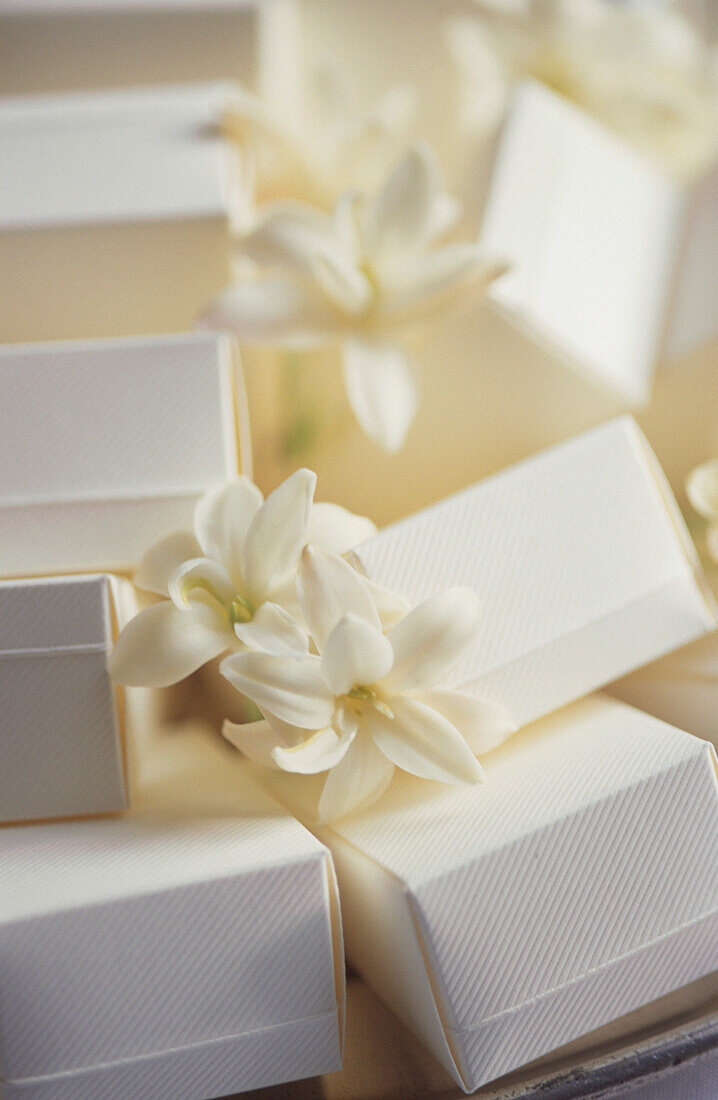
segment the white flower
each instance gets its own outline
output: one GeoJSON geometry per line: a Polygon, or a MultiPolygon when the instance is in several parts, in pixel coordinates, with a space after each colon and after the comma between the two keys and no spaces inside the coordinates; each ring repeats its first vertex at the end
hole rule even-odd
{"type": "Polygon", "coordinates": [[[706,538],[708,552],[713,561],[718,562],[718,460],[712,460],[696,468],[689,476],[686,483],[686,491],[690,502],[693,507],[708,523],[706,538]]]}
{"type": "Polygon", "coordinates": [[[715,151],[717,126],[714,57],[691,22],[676,10],[656,5],[617,4],[606,0],[535,0],[507,3],[502,0],[476,0],[482,20],[457,19],[447,24],[448,39],[466,91],[465,117],[473,110],[480,123],[483,117],[475,102],[481,96],[489,107],[500,111],[502,93],[516,77],[530,76],[550,86],[638,144],[676,163],[706,160],[715,151]],[[492,51],[501,64],[491,60],[492,51]]]}
{"type": "Polygon", "coordinates": [[[318,652],[296,657],[254,652],[229,656],[220,668],[229,681],[258,705],[266,721],[241,726],[225,723],[224,736],[255,762],[303,775],[327,772],[318,807],[319,820],[330,821],[378,798],[390,782],[395,766],[424,778],[451,783],[474,783],[483,777],[475,754],[496,746],[514,728],[501,708],[468,694],[436,687],[456,662],[478,625],[478,597],[468,588],[449,589],[414,608],[384,634],[372,593],[361,576],[339,556],[307,547],[296,578],[302,610],[318,652]]]}
{"type": "Polygon", "coordinates": [[[110,659],[110,673],[117,682],[139,686],[166,686],[182,679],[208,661],[231,649],[257,647],[280,653],[306,654],[309,643],[303,626],[292,616],[295,574],[302,549],[310,538],[342,553],[375,533],[374,524],[333,505],[312,503],[316,479],[312,472],[301,468],[264,500],[258,488],[244,476],[209,491],[195,506],[194,533],[174,533],[161,540],[143,557],[134,579],[138,587],[170,598],[142,611],[123,629],[110,659]]]}
{"type": "Polygon", "coordinates": [[[238,144],[244,161],[251,163],[256,202],[285,199],[307,202],[330,210],[340,194],[349,187],[370,188],[375,186],[386,170],[397,149],[407,142],[414,117],[417,97],[415,89],[405,84],[391,87],[366,109],[362,108],[338,61],[327,59],[310,74],[305,105],[300,120],[241,89],[234,90],[229,102],[224,122],[224,132],[238,144]]]}
{"type": "Polygon", "coordinates": [[[478,245],[465,243],[435,245],[457,215],[457,206],[442,189],[437,161],[430,148],[419,144],[406,153],[376,193],[347,192],[338,200],[332,217],[310,207],[288,204],[271,207],[261,223],[242,240],[242,250],[264,273],[262,278],[233,285],[214,301],[204,321],[217,327],[233,327],[242,341],[298,348],[337,341],[342,345],[344,377],[349,401],[364,432],[391,452],[401,448],[416,409],[417,393],[406,340],[428,325],[469,290],[474,290],[505,270],[497,264],[486,264],[478,245]]]}

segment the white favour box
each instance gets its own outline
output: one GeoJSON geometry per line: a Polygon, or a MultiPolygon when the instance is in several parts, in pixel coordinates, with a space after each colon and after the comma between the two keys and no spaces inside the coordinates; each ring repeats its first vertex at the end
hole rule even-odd
{"type": "Polygon", "coordinates": [[[124,617],[126,595],[120,588],[129,584],[105,575],[0,581],[0,822],[66,817],[122,811],[127,807],[124,692],[111,682],[106,662],[124,617]]]}
{"type": "Polygon", "coordinates": [[[300,83],[298,59],[298,14],[296,0],[0,0],[0,94],[169,83],[192,80],[233,79],[267,97],[285,96],[289,102],[300,83]]]}
{"type": "Polygon", "coordinates": [[[474,692],[503,705],[518,726],[526,724],[703,635],[715,627],[714,603],[678,508],[652,452],[632,418],[622,417],[575,437],[384,530],[354,552],[359,567],[375,582],[397,591],[415,604],[446,587],[468,584],[482,600],[482,618],[477,634],[444,685],[474,692]]]}
{"type": "Polygon", "coordinates": [[[710,742],[718,749],[718,634],[712,633],[619,680],[608,689],[611,695],[710,742]]]}
{"type": "Polygon", "coordinates": [[[527,728],[483,759],[487,781],[475,787],[449,788],[402,774],[378,804],[319,832],[333,853],[338,876],[349,960],[367,982],[426,1044],[466,1093],[718,967],[718,787],[713,747],[615,701],[595,696],[527,728]]]}
{"type": "Polygon", "coordinates": [[[181,336],[0,347],[0,575],[31,575],[36,573],[132,569],[153,542],[174,530],[191,530],[194,505],[205,489],[242,471],[251,473],[248,432],[241,376],[231,337],[206,333],[181,336]]]}
{"type": "Polygon", "coordinates": [[[488,253],[502,256],[512,268],[489,288],[490,300],[536,337],[638,406],[649,399],[655,367],[680,358],[716,337],[718,234],[714,210],[718,197],[718,171],[709,153],[693,168],[653,158],[549,88],[529,80],[519,85],[499,146],[480,237],[488,253]]]}
{"type": "Polygon", "coordinates": [[[25,826],[0,831],[0,1012],[0,1097],[9,1100],[201,1100],[340,1069],[344,983],[341,933],[331,860],[325,848],[250,780],[235,754],[223,751],[210,734],[171,731],[157,746],[154,773],[124,818],[25,826]]]}
{"type": "Polygon", "coordinates": [[[0,100],[0,265],[13,273],[0,300],[0,342],[10,342],[187,330],[212,297],[230,280],[230,218],[238,200],[238,168],[235,151],[221,135],[219,125],[232,86],[217,84],[0,100]]]}

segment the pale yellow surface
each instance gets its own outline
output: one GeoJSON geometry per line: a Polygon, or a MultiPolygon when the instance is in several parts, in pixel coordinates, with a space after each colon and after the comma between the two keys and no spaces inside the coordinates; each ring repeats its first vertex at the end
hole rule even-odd
{"type": "Polygon", "coordinates": [[[0,243],[0,267],[11,274],[0,296],[0,343],[146,334],[191,330],[199,313],[228,280],[230,241],[225,217],[179,221],[155,221],[2,232],[0,243]]]}

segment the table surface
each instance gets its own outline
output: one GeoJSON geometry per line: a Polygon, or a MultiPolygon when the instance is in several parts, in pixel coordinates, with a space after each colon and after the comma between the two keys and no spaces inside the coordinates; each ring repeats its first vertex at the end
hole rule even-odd
{"type": "MultiPolygon", "coordinates": [[[[648,1076],[718,1048],[718,973],[689,986],[591,1034],[473,1094],[483,1100],[577,1100],[581,1097],[599,1097],[607,1088],[646,1080],[648,1076]]],[[[344,1069],[338,1073],[243,1094],[243,1100],[457,1100],[464,1095],[444,1069],[355,975],[349,975],[347,993],[347,1033],[344,1069]]]]}

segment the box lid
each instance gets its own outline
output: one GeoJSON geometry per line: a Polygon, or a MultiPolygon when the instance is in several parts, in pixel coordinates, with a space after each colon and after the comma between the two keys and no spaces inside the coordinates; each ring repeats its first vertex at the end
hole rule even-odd
{"type": "Polygon", "coordinates": [[[0,568],[7,575],[60,571],[129,568],[156,539],[176,529],[191,529],[193,504],[208,487],[236,475],[239,469],[251,475],[248,423],[241,375],[230,336],[205,333],[175,336],[0,347],[0,383],[5,396],[0,408],[0,568]]]}
{"type": "Polygon", "coordinates": [[[0,381],[4,395],[0,415],[0,505],[95,500],[171,494],[192,495],[237,472],[243,440],[237,438],[230,338],[220,334],[204,333],[187,335],[0,347],[0,381]]]}
{"type": "Polygon", "coordinates": [[[653,372],[660,358],[668,324],[668,314],[679,262],[688,187],[676,176],[574,104],[539,83],[527,81],[519,85],[500,144],[481,230],[481,242],[490,253],[502,255],[512,267],[490,288],[489,299],[561,356],[634,404],[644,404],[650,394],[653,372]]]}
{"type": "Polygon", "coordinates": [[[213,732],[191,728],[152,742],[144,730],[143,754],[156,754],[126,818],[27,826],[0,831],[0,954],[3,976],[0,997],[4,1026],[0,1052],[4,1079],[13,1082],[153,1058],[256,1031],[327,1014],[334,1022],[334,1053],[338,1060],[343,973],[336,964],[342,938],[334,910],[333,878],[326,849],[248,778],[237,756],[217,745],[213,732]]]}
{"type": "Polygon", "coordinates": [[[113,612],[110,577],[103,575],[72,576],[0,581],[0,658],[25,651],[42,652],[71,648],[109,651],[113,643],[113,612]]]}
{"type": "Polygon", "coordinates": [[[468,585],[480,595],[483,607],[480,628],[446,683],[502,703],[519,726],[534,720],[715,628],[714,605],[677,506],[648,445],[630,416],[611,421],[515,466],[386,529],[356,550],[357,562],[374,581],[400,592],[414,604],[451,585],[468,585]]]}
{"type": "MultiPolygon", "coordinates": [[[[468,1088],[480,1084],[714,969],[718,961],[718,871],[711,855],[718,845],[718,779],[712,747],[633,709],[596,696],[529,727],[484,759],[487,782],[477,788],[445,788],[401,775],[380,803],[321,832],[336,850],[342,884],[342,843],[392,876],[412,913],[433,1000],[450,1049],[468,1088]]],[[[348,942],[349,952],[367,980],[390,1000],[409,982],[417,961],[401,963],[403,949],[394,944],[396,961],[386,974],[365,962],[372,952],[356,939],[362,915],[356,883],[346,893],[348,942]]]]}
{"type": "Polygon", "coordinates": [[[219,83],[88,93],[67,93],[50,96],[6,97],[0,103],[0,228],[7,229],[229,216],[238,179],[235,152],[222,137],[218,126],[232,85],[219,83]]]}

